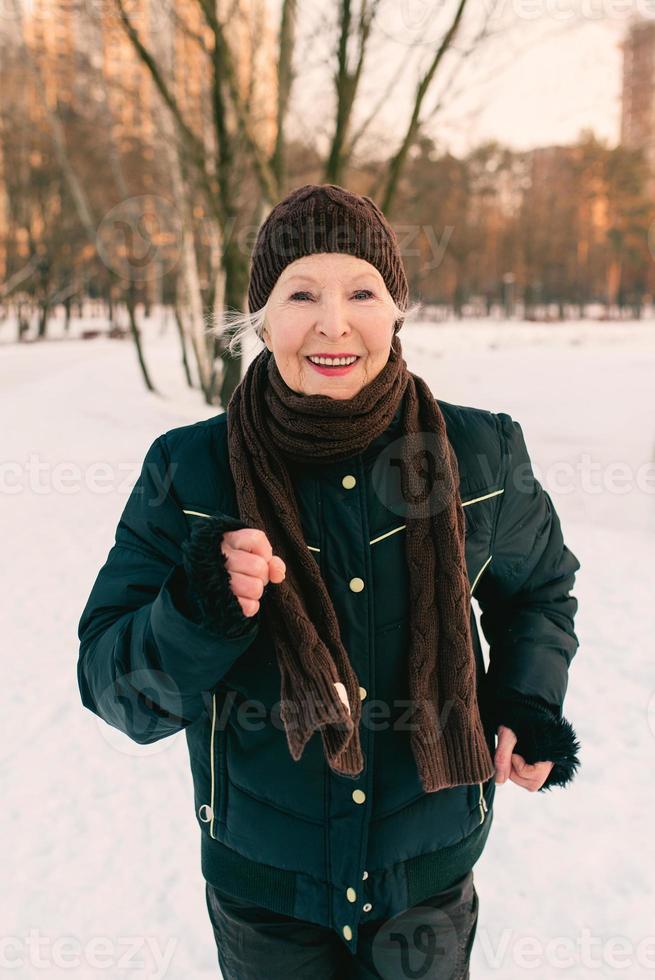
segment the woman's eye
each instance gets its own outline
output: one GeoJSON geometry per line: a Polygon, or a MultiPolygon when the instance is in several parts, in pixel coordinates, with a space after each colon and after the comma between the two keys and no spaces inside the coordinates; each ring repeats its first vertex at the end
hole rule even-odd
{"type": "MultiPolygon", "coordinates": [[[[303,299],[307,297],[311,299],[311,295],[306,291],[297,291],[290,295],[291,300],[298,298],[303,299]]],[[[368,289],[362,289],[355,292],[354,296],[360,296],[364,294],[363,298],[368,299],[374,296],[372,291],[368,289]]]]}

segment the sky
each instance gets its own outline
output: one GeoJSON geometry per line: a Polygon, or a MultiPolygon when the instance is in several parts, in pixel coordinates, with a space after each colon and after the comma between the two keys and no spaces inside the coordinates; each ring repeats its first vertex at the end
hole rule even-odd
{"type": "MultiPolygon", "coordinates": [[[[655,19],[655,0],[476,0],[466,10],[460,33],[462,48],[484,12],[492,9],[491,26],[495,35],[464,60],[454,83],[449,89],[443,106],[426,127],[442,148],[459,155],[486,140],[495,139],[515,149],[573,142],[588,127],[611,145],[617,144],[620,134],[622,53],[620,45],[633,19],[655,19]]],[[[406,123],[421,59],[430,59],[455,9],[454,0],[381,0],[378,18],[378,40],[371,50],[359,103],[363,117],[379,97],[400,62],[409,66],[385,101],[371,134],[371,146],[397,143],[406,123]]],[[[319,13],[318,0],[309,0],[302,16],[314,19],[315,47],[310,53],[302,52],[303,87],[294,89],[295,119],[300,126],[317,126],[325,118],[325,133],[330,133],[332,86],[328,72],[331,68],[327,40],[330,36],[324,13],[319,13]]],[[[453,69],[455,59],[445,60],[422,113],[432,109],[453,69]]]]}
{"type": "Polygon", "coordinates": [[[626,28],[626,19],[604,17],[600,20],[579,18],[574,22],[565,22],[544,18],[536,22],[514,21],[508,36],[509,50],[498,72],[488,81],[475,88],[459,109],[455,105],[446,117],[446,130],[441,136],[450,140],[452,149],[464,150],[485,139],[495,138],[516,149],[526,149],[534,146],[573,142],[583,128],[590,128],[613,145],[618,142],[620,130],[622,53],[619,45],[626,28]]]}

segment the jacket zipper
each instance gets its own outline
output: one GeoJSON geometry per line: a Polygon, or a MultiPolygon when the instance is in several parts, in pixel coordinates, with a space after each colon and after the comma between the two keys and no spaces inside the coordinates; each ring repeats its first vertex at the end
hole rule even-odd
{"type": "Polygon", "coordinates": [[[211,821],[210,824],[210,836],[216,840],[214,832],[215,808],[215,761],[214,757],[215,739],[216,709],[216,693],[212,692],[212,718],[210,748],[210,767],[211,779],[210,802],[211,821]]]}
{"type": "Polygon", "coordinates": [[[488,812],[488,808],[486,802],[484,798],[483,789],[483,783],[481,782],[479,783],[480,791],[480,798],[479,802],[480,814],[480,825],[484,822],[485,817],[485,813],[488,812]]]}

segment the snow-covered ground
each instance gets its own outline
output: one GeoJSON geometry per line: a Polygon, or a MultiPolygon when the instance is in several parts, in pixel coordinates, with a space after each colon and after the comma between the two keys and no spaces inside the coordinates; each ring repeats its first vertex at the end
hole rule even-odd
{"type": "MultiPolygon", "coordinates": [[[[115,527],[148,445],[163,430],[215,414],[183,381],[175,332],[151,325],[143,331],[148,361],[161,396],[144,391],[131,342],[101,339],[0,346],[1,487],[5,677],[1,837],[4,844],[1,970],[15,976],[205,978],[219,976],[214,941],[206,911],[190,774],[184,733],[150,746],[136,745],[83,708],[76,686],[77,624],[92,583],[113,541],[115,527]]],[[[570,788],[534,795],[510,782],[496,788],[495,819],[488,845],[474,871],[481,911],[472,961],[472,977],[508,980],[628,976],[631,980],[655,975],[655,846],[653,842],[655,731],[655,328],[648,323],[539,325],[479,323],[406,326],[401,334],[407,364],[445,400],[508,412],[521,423],[536,471],[560,513],[567,543],[582,563],[576,583],[580,648],[573,662],[564,712],[581,740],[581,769],[570,788]]],[[[14,336],[0,330],[0,343],[14,336]]]]}

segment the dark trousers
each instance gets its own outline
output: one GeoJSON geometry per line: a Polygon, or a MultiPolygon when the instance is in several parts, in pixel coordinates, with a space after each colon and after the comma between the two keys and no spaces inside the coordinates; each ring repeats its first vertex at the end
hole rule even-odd
{"type": "Polygon", "coordinates": [[[225,980],[389,980],[470,980],[469,961],[477,926],[478,900],[472,870],[452,886],[390,919],[360,921],[357,952],[354,956],[333,930],[233,899],[206,883],[207,905],[217,947],[219,966],[225,980]]]}

